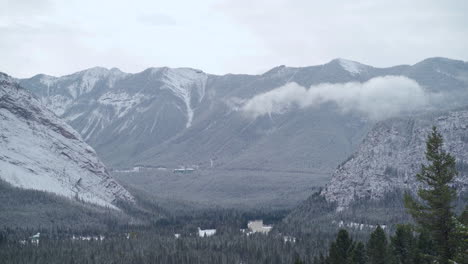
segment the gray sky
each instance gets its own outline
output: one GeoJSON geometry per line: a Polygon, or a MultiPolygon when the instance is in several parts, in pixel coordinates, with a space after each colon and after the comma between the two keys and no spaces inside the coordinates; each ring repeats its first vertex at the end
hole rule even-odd
{"type": "Polygon", "coordinates": [[[96,66],[117,67],[126,72],[138,72],[150,67],[166,66],[175,67],[194,67],[214,74],[237,73],[261,73],[277,65],[300,66],[322,64],[338,57],[349,59],[376,66],[389,66],[397,64],[412,64],[428,57],[441,56],[468,61],[468,1],[462,0],[341,0],[316,1],[312,0],[209,0],[184,1],[180,0],[163,1],[147,0],[120,1],[114,0],[0,0],[0,70],[16,77],[29,77],[38,73],[62,75],[96,66]]]}

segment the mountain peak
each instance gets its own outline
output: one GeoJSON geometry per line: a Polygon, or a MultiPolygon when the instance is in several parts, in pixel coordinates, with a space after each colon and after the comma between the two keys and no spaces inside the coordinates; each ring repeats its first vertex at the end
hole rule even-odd
{"type": "Polygon", "coordinates": [[[348,72],[352,75],[357,75],[365,71],[368,66],[358,62],[346,59],[340,58],[338,58],[333,60],[328,64],[337,64],[343,68],[344,70],[348,72]]]}
{"type": "Polygon", "coordinates": [[[110,69],[103,67],[99,66],[95,66],[97,67],[94,67],[79,71],[68,75],[62,76],[63,77],[79,78],[82,77],[90,77],[97,78],[114,76],[115,77],[128,75],[128,73],[123,72],[119,69],[115,67],[114,67],[110,69]]]}
{"type": "Polygon", "coordinates": [[[112,72],[122,72],[119,68],[115,67],[114,67],[109,70],[112,72]]]}
{"type": "Polygon", "coordinates": [[[290,67],[289,67],[285,65],[281,65],[273,68],[262,74],[264,76],[281,75],[285,73],[288,73],[291,69],[295,69],[290,67]]]}
{"type": "Polygon", "coordinates": [[[429,57],[431,58],[427,58],[415,64],[415,66],[418,65],[426,65],[443,64],[466,64],[467,62],[460,60],[456,60],[448,58],[442,57],[429,57]]]}
{"type": "Polygon", "coordinates": [[[96,76],[107,75],[110,71],[110,70],[104,67],[103,67],[98,66],[94,67],[80,71],[72,75],[77,75],[75,74],[82,75],[92,75],[96,76]]]}

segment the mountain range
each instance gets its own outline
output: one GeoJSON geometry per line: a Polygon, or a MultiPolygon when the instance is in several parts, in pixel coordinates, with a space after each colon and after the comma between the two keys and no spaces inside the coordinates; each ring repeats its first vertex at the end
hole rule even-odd
{"type": "MultiPolygon", "coordinates": [[[[324,185],[333,173],[338,180],[335,169],[352,154],[360,149],[372,134],[374,125],[395,118],[409,118],[464,107],[468,98],[468,63],[444,58],[429,58],[416,64],[379,68],[343,59],[336,59],[322,65],[306,67],[292,67],[280,66],[260,75],[230,74],[220,76],[189,68],[150,68],[139,73],[125,73],[115,68],[109,69],[97,67],[65,76],[55,77],[41,74],[25,79],[17,79],[20,85],[34,93],[42,105],[50,109],[80,133],[84,140],[92,146],[105,163],[115,170],[127,170],[135,167],[152,168],[151,177],[138,175],[123,178],[126,184],[167,197],[177,194],[180,199],[221,202],[234,199],[239,204],[255,201],[261,204],[281,201],[288,206],[308,196],[313,187],[324,185]],[[196,168],[195,176],[175,179],[172,170],[181,167],[196,168]]],[[[340,195],[328,195],[336,192],[327,186],[326,196],[331,200],[340,195]]],[[[344,201],[348,198],[335,198],[344,201]]]]}

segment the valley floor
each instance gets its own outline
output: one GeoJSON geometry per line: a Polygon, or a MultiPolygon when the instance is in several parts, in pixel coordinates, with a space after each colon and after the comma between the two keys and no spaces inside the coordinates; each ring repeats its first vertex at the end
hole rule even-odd
{"type": "Polygon", "coordinates": [[[171,169],[140,169],[139,171],[113,172],[113,176],[126,186],[135,190],[160,199],[176,201],[187,201],[207,206],[252,209],[266,207],[279,209],[292,208],[305,199],[319,187],[324,186],[329,179],[330,174],[306,171],[276,171],[241,169],[212,169],[198,170],[188,173],[176,173],[171,169]]]}

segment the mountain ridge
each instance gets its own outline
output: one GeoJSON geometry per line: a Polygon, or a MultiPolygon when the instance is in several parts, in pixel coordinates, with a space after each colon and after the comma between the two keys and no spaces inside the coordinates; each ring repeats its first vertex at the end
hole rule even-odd
{"type": "MultiPolygon", "coordinates": [[[[429,62],[440,61],[451,62],[464,63],[468,63],[468,61],[466,61],[444,57],[434,56],[436,57],[429,57],[421,60],[413,64],[401,64],[390,66],[381,66],[377,67],[362,63],[361,62],[344,58],[335,58],[327,62],[320,64],[305,66],[289,66],[282,64],[271,68],[262,73],[256,74],[234,73],[215,74],[211,73],[206,73],[206,74],[214,76],[239,75],[258,76],[264,75],[269,72],[278,68],[284,68],[295,69],[306,68],[310,67],[321,66],[334,62],[342,60],[345,61],[354,62],[360,64],[364,66],[370,67],[378,69],[387,69],[396,67],[409,66],[414,66],[418,64],[429,62]]],[[[45,73],[39,73],[34,75],[30,77],[18,78],[13,78],[17,80],[30,79],[35,77],[44,76],[58,78],[69,76],[95,69],[103,69],[107,71],[115,71],[120,72],[126,74],[136,74],[141,73],[148,70],[165,68],[172,69],[189,69],[204,72],[203,70],[195,68],[182,66],[183,67],[175,67],[161,66],[157,67],[151,66],[144,69],[140,71],[134,72],[130,72],[122,71],[120,68],[116,67],[93,66],[93,67],[83,69],[69,74],[61,75],[53,75],[45,73]]]]}

